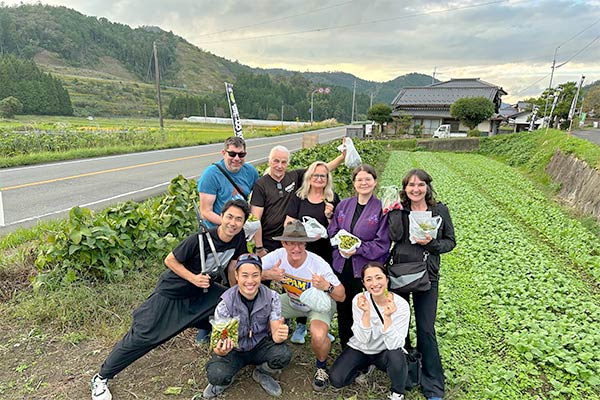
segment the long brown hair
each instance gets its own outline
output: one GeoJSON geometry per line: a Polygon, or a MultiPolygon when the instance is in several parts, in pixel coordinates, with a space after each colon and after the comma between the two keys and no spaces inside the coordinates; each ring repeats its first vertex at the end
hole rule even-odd
{"type": "Polygon", "coordinates": [[[432,185],[433,178],[425,171],[421,169],[412,169],[406,174],[402,180],[402,188],[400,194],[402,204],[406,209],[410,209],[410,200],[407,195],[406,188],[411,178],[415,176],[420,180],[426,183],[427,186],[425,198],[426,203],[430,206],[434,206],[437,202],[435,198],[436,193],[432,185]]]}

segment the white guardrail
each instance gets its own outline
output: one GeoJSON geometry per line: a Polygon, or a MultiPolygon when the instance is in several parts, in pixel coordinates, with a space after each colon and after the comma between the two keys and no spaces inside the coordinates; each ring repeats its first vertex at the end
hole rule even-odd
{"type": "MultiPolygon", "coordinates": [[[[310,125],[310,122],[287,121],[273,120],[242,119],[241,120],[242,126],[246,125],[267,126],[301,126],[310,125]]],[[[183,119],[184,121],[192,123],[199,123],[222,124],[232,124],[231,118],[207,117],[195,116],[191,116],[183,119]]]]}

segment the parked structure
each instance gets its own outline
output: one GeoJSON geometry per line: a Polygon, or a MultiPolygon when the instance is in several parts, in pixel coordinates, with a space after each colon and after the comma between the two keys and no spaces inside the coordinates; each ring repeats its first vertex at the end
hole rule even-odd
{"type": "Polygon", "coordinates": [[[450,124],[452,132],[465,132],[469,129],[457,120],[450,116],[450,107],[457,100],[463,98],[485,97],[495,104],[495,113],[490,119],[479,124],[477,129],[492,135],[496,134],[502,118],[498,113],[501,103],[501,96],[508,94],[501,87],[488,83],[477,78],[469,78],[467,79],[451,79],[450,81],[433,84],[425,87],[408,87],[401,89],[392,103],[392,116],[396,118],[404,114],[412,115],[413,121],[413,126],[422,126],[422,133],[430,135],[442,124],[450,124]]]}

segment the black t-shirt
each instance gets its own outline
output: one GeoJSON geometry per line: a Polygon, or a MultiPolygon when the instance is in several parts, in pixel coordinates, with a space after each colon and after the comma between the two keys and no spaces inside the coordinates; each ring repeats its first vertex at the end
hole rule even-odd
{"type": "MultiPolygon", "coordinates": [[[[196,297],[202,293],[203,289],[196,286],[187,281],[176,274],[172,270],[168,269],[161,276],[156,288],[157,292],[169,298],[185,298],[196,297]]],[[[226,268],[231,260],[234,260],[247,251],[246,246],[246,242],[243,230],[232,238],[231,242],[224,242],[218,236],[217,231],[217,227],[209,229],[209,232],[214,244],[217,255],[223,267],[226,268]]],[[[195,274],[201,273],[198,233],[195,233],[184,240],[172,251],[176,259],[182,264],[191,272],[195,274]]],[[[220,276],[220,272],[217,270],[218,266],[213,255],[209,244],[207,240],[206,235],[202,235],[204,246],[207,269],[213,277],[220,276]]]]}
{"type": "Polygon", "coordinates": [[[283,226],[289,201],[292,196],[301,186],[303,177],[306,169],[299,169],[286,172],[281,182],[277,182],[268,174],[261,177],[255,184],[253,188],[250,204],[259,207],[263,207],[263,214],[261,218],[262,233],[263,239],[271,239],[275,236],[281,236],[283,232],[283,226]]]}
{"type": "MultiPolygon", "coordinates": [[[[322,225],[327,229],[329,222],[324,214],[325,208],[325,202],[322,201],[316,204],[312,203],[307,199],[300,199],[295,193],[292,197],[288,206],[286,215],[298,220],[302,221],[302,217],[307,216],[313,217],[322,225]]],[[[333,250],[327,237],[307,244],[307,250],[312,252],[320,256],[331,265],[332,261],[332,254],[333,250]]],[[[339,197],[335,193],[332,203],[335,207],[340,201],[339,197]]]]}

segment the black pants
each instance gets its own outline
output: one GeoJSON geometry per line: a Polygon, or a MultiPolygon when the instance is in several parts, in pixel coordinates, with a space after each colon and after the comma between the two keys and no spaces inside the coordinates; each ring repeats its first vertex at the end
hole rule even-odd
{"type": "Polygon", "coordinates": [[[213,352],[212,358],[206,363],[207,379],[212,385],[225,386],[229,385],[232,381],[234,377],[241,369],[247,365],[260,365],[266,362],[269,368],[273,370],[278,370],[287,366],[291,360],[292,354],[287,343],[274,343],[271,337],[264,337],[253,349],[246,351],[241,351],[233,350],[223,357],[218,356],[213,352]]]}
{"type": "Polygon", "coordinates": [[[155,292],[151,294],[145,302],[133,312],[133,324],[121,341],[117,343],[102,365],[100,375],[104,378],[112,379],[116,375],[135,361],[153,349],[166,342],[187,328],[204,324],[213,313],[222,293],[227,289],[223,286],[217,285],[211,285],[208,291],[195,298],[171,299],[155,292]]]}
{"type": "Polygon", "coordinates": [[[342,349],[345,349],[349,340],[353,336],[352,327],[353,322],[352,307],[352,301],[355,295],[362,292],[363,286],[360,278],[355,278],[353,274],[353,270],[351,262],[347,261],[344,266],[342,273],[335,272],[345,289],[346,296],[344,302],[337,302],[338,332],[342,349]]]}
{"type": "MultiPolygon", "coordinates": [[[[417,349],[422,355],[422,377],[421,381],[422,391],[425,397],[443,397],[445,384],[444,373],[439,352],[435,329],[435,323],[437,311],[439,281],[432,281],[430,290],[423,292],[418,292],[412,293],[412,303],[414,310],[414,314],[416,325],[416,333],[417,349]]],[[[411,348],[410,337],[407,336],[405,343],[406,348],[411,348]]],[[[400,295],[410,302],[408,293],[400,295]]]]}
{"type": "Polygon", "coordinates": [[[407,371],[406,361],[404,352],[402,348],[394,350],[385,350],[379,353],[370,355],[347,346],[335,361],[330,370],[329,376],[332,386],[339,388],[350,385],[358,375],[362,371],[366,369],[371,365],[375,365],[379,370],[386,372],[391,382],[391,391],[400,394],[404,394],[407,371]]]}

